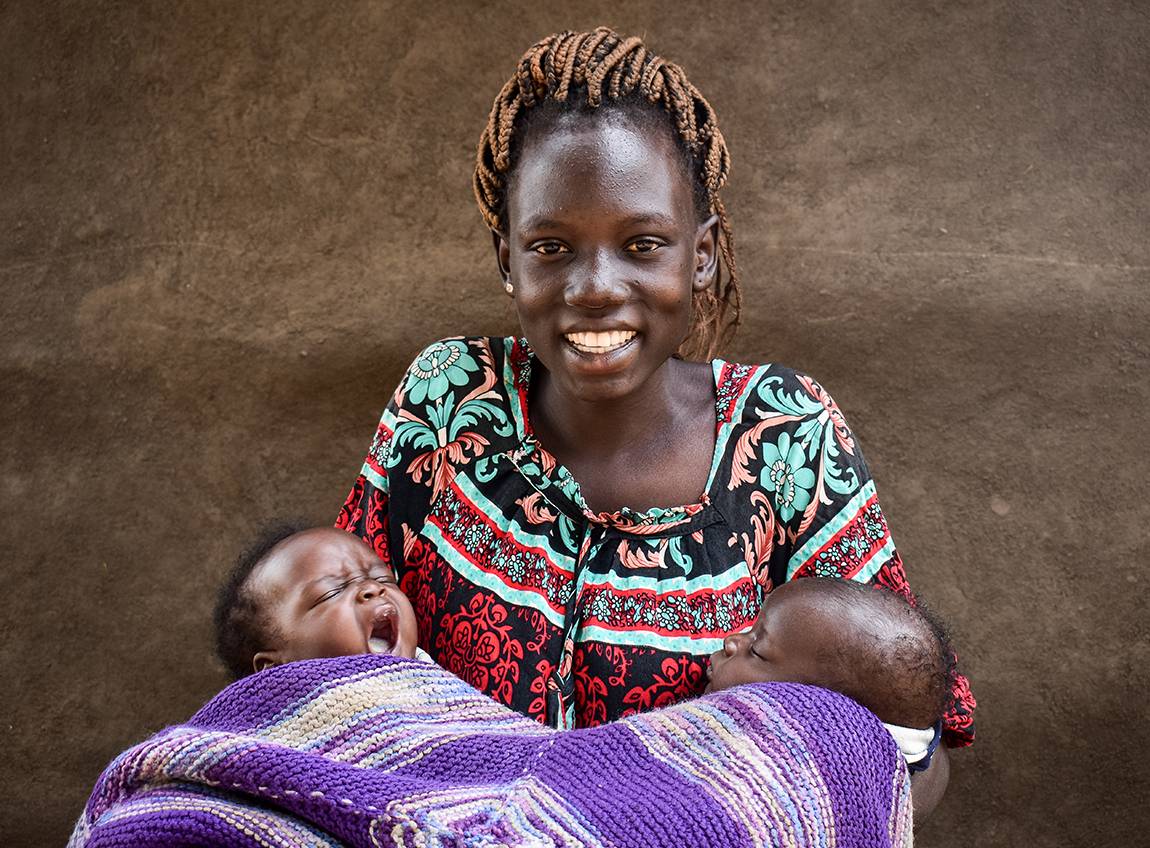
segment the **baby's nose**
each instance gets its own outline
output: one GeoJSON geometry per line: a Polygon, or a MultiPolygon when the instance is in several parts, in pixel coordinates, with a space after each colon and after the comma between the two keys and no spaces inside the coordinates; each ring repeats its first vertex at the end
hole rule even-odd
{"type": "Polygon", "coordinates": [[[742,634],[733,634],[725,637],[723,644],[723,653],[728,657],[732,656],[737,652],[742,634]]]}
{"type": "Polygon", "coordinates": [[[371,578],[361,578],[357,590],[357,598],[364,601],[374,599],[380,595],[382,588],[378,582],[371,578]]]}

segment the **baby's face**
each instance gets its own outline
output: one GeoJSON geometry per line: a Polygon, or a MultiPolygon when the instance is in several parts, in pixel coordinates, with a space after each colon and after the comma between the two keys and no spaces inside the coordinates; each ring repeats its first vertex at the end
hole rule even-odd
{"type": "Polygon", "coordinates": [[[721,650],[712,655],[708,672],[709,682],[706,691],[715,691],[745,683],[778,681],[826,685],[827,669],[818,657],[824,656],[832,634],[843,625],[812,591],[800,580],[786,583],[768,595],[752,628],[748,631],[727,637],[721,650]]]}
{"type": "Polygon", "coordinates": [[[414,610],[396,582],[393,572],[358,538],[340,530],[321,528],[298,533],[278,545],[252,576],[251,591],[261,605],[278,639],[277,644],[257,654],[253,660],[256,669],[302,659],[373,653],[414,657],[418,635],[414,610]]]}

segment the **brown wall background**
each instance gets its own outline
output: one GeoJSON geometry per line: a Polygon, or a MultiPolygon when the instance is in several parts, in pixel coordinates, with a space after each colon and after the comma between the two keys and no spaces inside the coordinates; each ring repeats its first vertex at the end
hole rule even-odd
{"type": "Polygon", "coordinates": [[[861,438],[914,586],[954,622],[961,658],[980,701],[978,745],[955,756],[951,791],[920,845],[1142,845],[1147,824],[1147,575],[1150,270],[1150,6],[1144,2],[861,2],[613,3],[289,2],[90,3],[19,1],[0,9],[0,386],[0,518],[3,542],[1,843],[62,844],[99,770],[123,747],[189,714],[225,682],[212,658],[209,613],[216,581],[258,526],[284,514],[330,522],[355,474],[386,398],[417,347],[441,335],[513,330],[469,184],[474,147],[491,101],[522,49],[549,31],[610,23],[683,65],[715,105],[735,156],[729,199],[746,286],[747,319],[729,358],[780,361],[814,373],[836,395],[861,438]]]}

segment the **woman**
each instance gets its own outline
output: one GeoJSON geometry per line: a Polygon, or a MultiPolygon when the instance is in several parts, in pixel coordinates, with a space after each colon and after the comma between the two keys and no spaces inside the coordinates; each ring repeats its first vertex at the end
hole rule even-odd
{"type": "MultiPolygon", "coordinates": [[[[745,366],[709,358],[738,321],[738,281],[729,224],[719,194],[728,173],[729,155],[710,106],[679,68],[646,51],[640,40],[601,30],[551,36],[530,49],[496,100],[479,151],[474,190],[493,235],[498,266],[521,323],[524,339],[454,338],[432,344],[416,358],[386,411],[338,524],[366,539],[397,572],[419,615],[423,646],[439,663],[504,703],[555,726],[592,725],[701,693],[707,659],[727,635],[750,627],[765,593],[785,581],[806,574],[836,574],[907,591],[902,569],[859,447],[832,398],[811,378],[778,365],[745,366]]],[[[950,745],[970,743],[973,702],[962,680],[944,729],[950,745]]]]}

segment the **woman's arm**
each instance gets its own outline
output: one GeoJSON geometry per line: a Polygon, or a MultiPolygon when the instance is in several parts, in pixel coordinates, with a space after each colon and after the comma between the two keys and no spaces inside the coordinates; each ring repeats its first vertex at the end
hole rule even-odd
{"type": "MultiPolygon", "coordinates": [[[[971,745],[975,735],[973,717],[973,712],[977,704],[966,678],[956,670],[957,661],[952,652],[952,698],[943,718],[943,742],[948,747],[963,747],[971,745]]],[[[875,574],[873,582],[902,595],[912,606],[917,605],[917,599],[908,586],[900,555],[896,552],[875,574]]]]}
{"type": "MultiPolygon", "coordinates": [[[[760,384],[757,391],[766,408],[755,407],[761,426],[773,419],[788,421],[784,435],[760,434],[760,451],[767,466],[759,475],[760,484],[772,498],[779,520],[787,525],[777,538],[786,538],[790,544],[775,546],[770,576],[776,586],[797,576],[822,575],[878,583],[905,596],[912,606],[917,603],[907,583],[899,552],[895,549],[862,449],[837,404],[820,384],[804,374],[776,368],[760,384]]],[[[952,697],[943,718],[943,740],[950,748],[970,745],[974,737],[973,711],[977,705],[966,679],[956,671],[953,676],[952,697]]],[[[745,472],[742,479],[754,479],[745,472]]]]}
{"type": "Polygon", "coordinates": [[[913,812],[915,829],[928,818],[938,804],[946,790],[949,780],[949,758],[945,746],[939,746],[934,753],[928,768],[911,776],[911,783],[913,812]]]}

